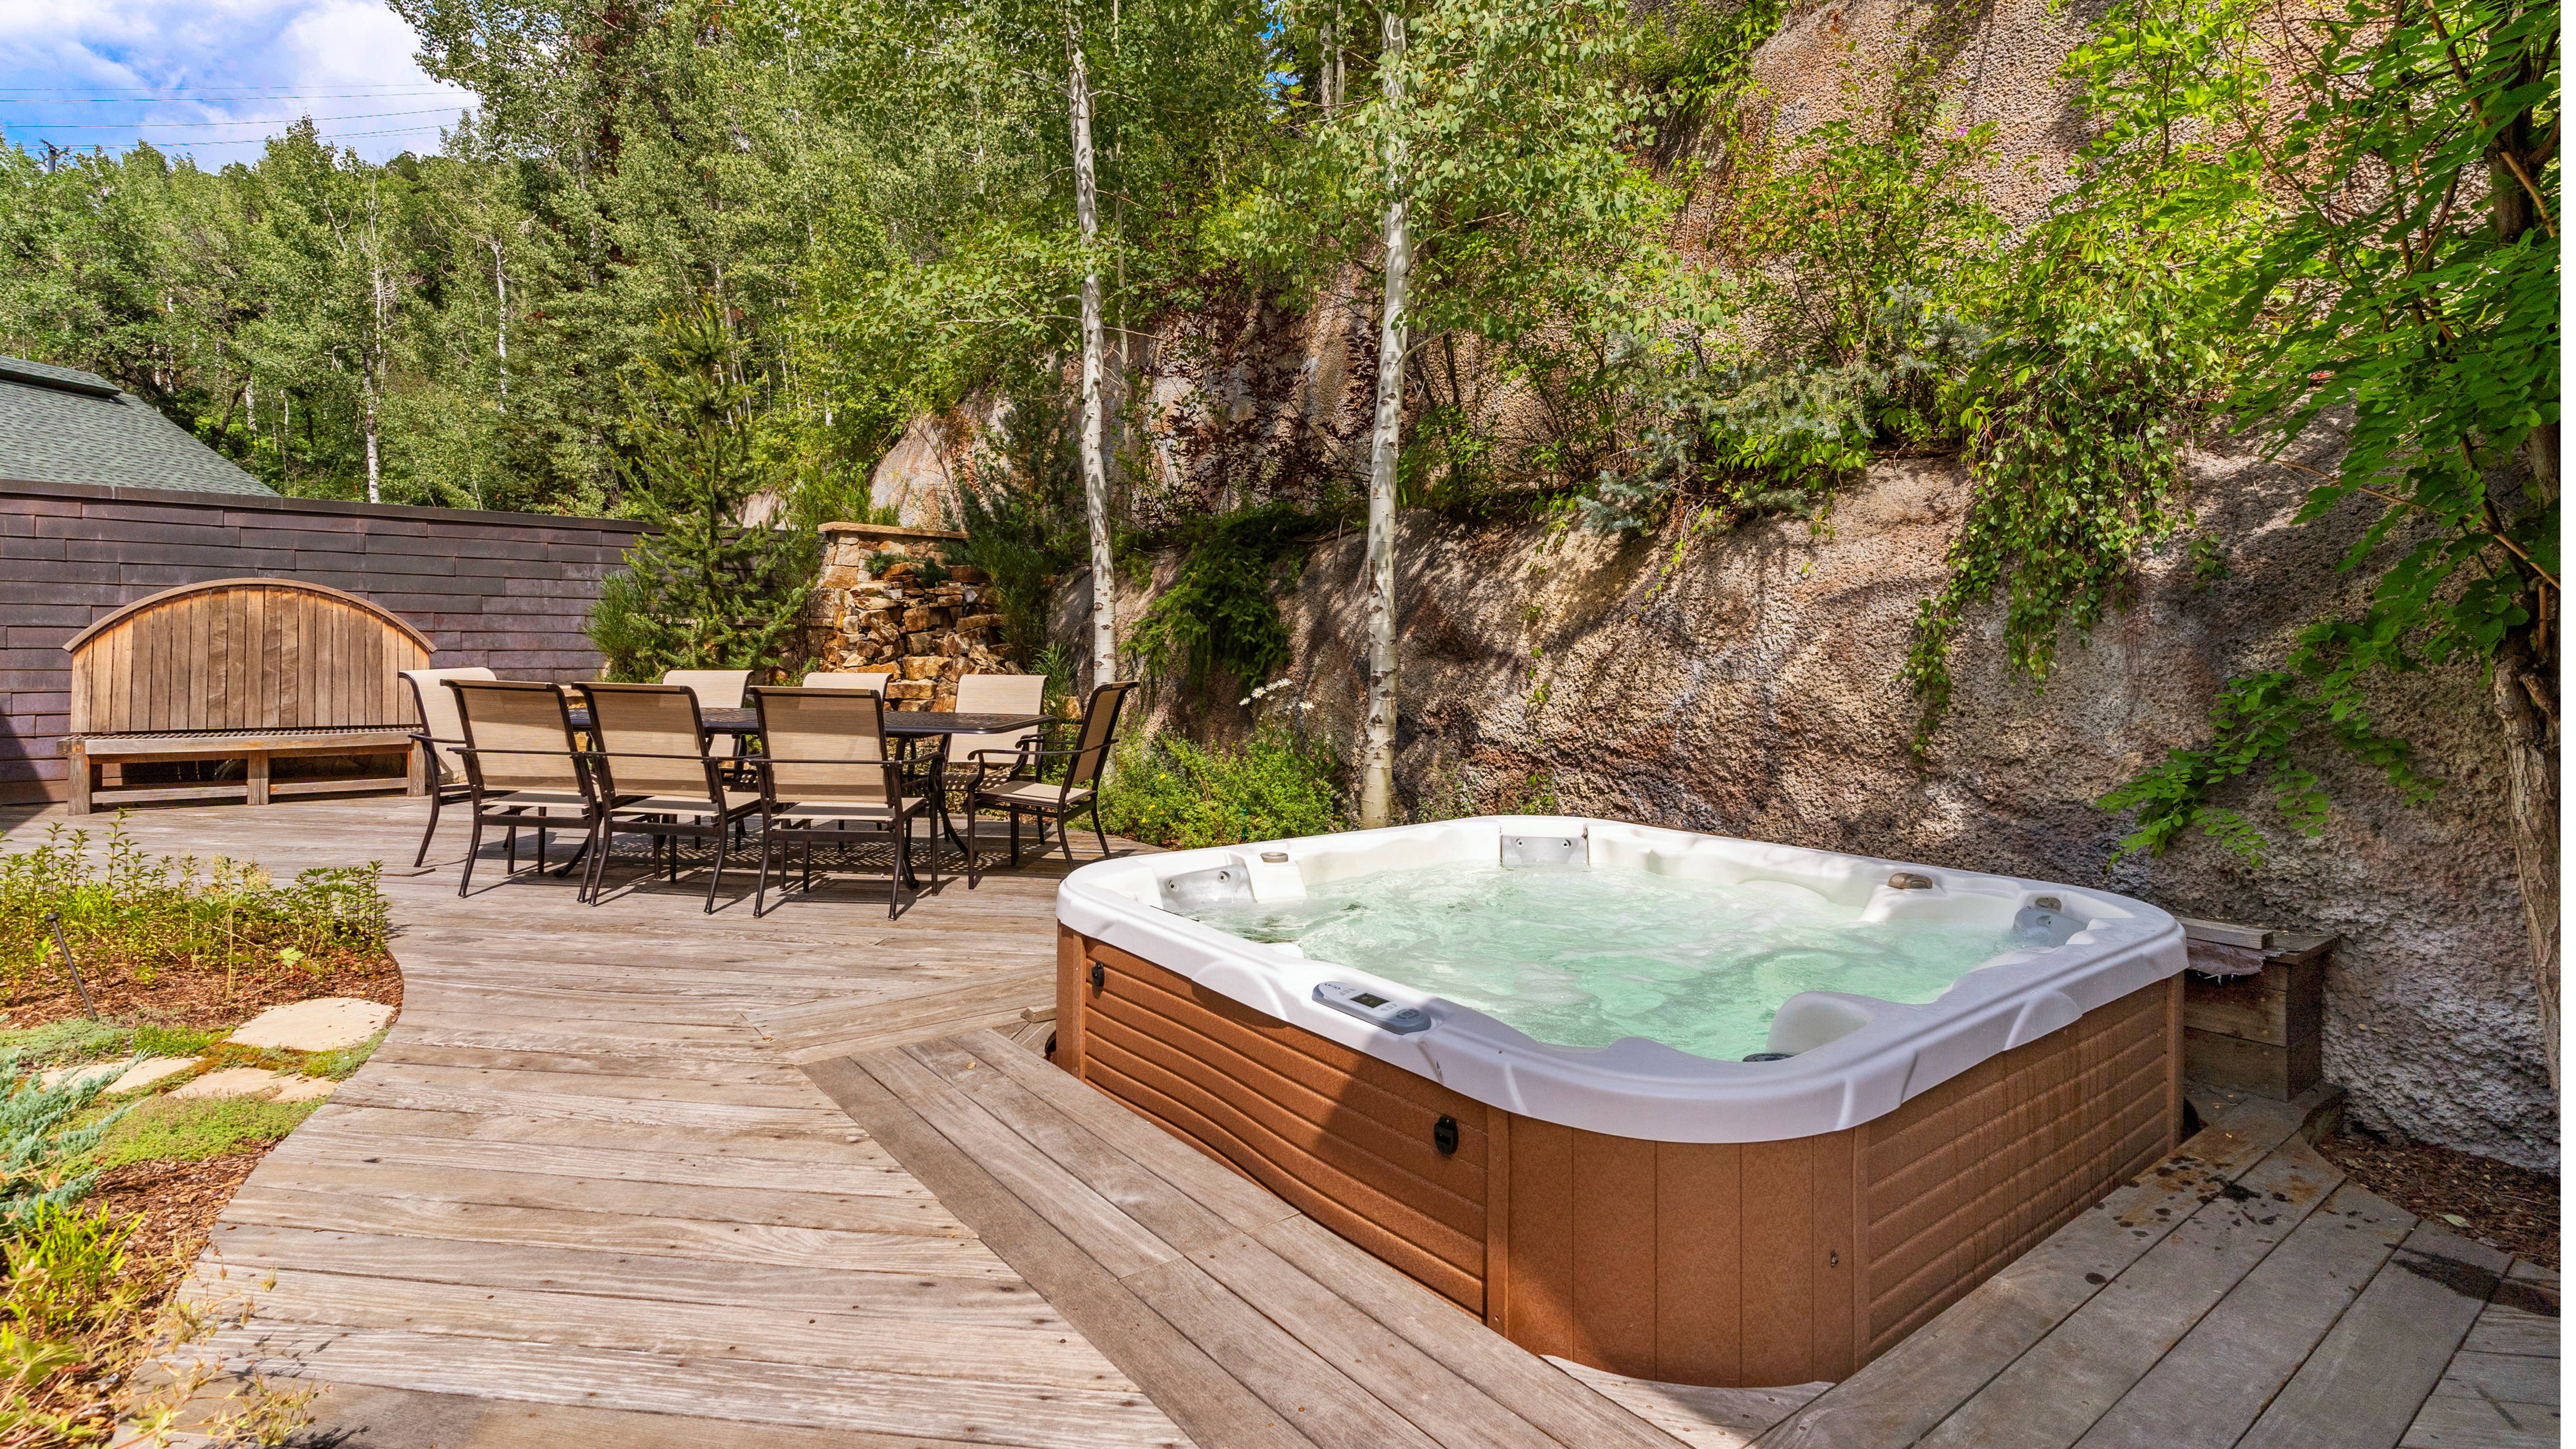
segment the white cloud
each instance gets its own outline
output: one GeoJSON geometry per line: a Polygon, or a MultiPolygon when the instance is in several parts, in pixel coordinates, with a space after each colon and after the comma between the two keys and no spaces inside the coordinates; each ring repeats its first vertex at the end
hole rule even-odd
{"type": "Polygon", "coordinates": [[[430,80],[411,57],[417,41],[406,24],[379,0],[0,0],[0,127],[10,141],[35,151],[41,142],[122,149],[145,137],[167,151],[192,153],[208,166],[257,157],[261,141],[303,114],[315,116],[321,133],[374,158],[437,148],[439,131],[474,103],[471,93],[430,80]]]}

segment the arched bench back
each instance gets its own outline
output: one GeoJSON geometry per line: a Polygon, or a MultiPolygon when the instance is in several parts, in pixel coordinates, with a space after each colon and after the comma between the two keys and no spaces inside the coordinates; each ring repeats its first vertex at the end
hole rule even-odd
{"type": "Polygon", "coordinates": [[[426,667],[435,648],[426,636],[390,611],[335,588],[283,579],[234,578],[180,586],[135,602],[96,622],[64,646],[73,655],[69,734],[403,725],[411,711],[399,688],[398,671],[426,667]]]}

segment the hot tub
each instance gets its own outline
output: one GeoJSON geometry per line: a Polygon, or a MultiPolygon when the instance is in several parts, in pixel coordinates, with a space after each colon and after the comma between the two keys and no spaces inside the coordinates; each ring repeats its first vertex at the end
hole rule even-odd
{"type": "Polygon", "coordinates": [[[1727,1387],[1842,1379],[2172,1148],[2179,1114],[2181,929],[2156,907],[2101,891],[1592,819],[1505,816],[1105,861],[1075,871],[1061,887],[1057,1063],[1239,1170],[1528,1348],[1639,1378],[1727,1387]]]}

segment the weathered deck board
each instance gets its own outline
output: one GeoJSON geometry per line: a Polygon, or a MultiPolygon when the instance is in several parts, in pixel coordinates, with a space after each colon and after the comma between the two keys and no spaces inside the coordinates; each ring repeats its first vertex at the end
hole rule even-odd
{"type": "MultiPolygon", "coordinates": [[[[455,1423],[457,1396],[530,1405],[531,1422],[620,1413],[672,1443],[794,1443],[796,1432],[850,1434],[855,1444],[997,1443],[1115,1449],[1186,1442],[1167,1416],[780,1053],[749,1018],[837,1000],[856,1003],[983,987],[1027,1005],[1027,982],[1054,969],[1046,916],[1061,862],[965,888],[952,880],[889,924],[867,887],[819,895],[760,920],[743,903],[702,915],[703,873],[629,890],[596,908],[575,903],[570,879],[480,870],[471,899],[454,894],[462,832],[449,831],[428,875],[388,877],[406,1007],[378,1055],[254,1173],[221,1220],[190,1292],[232,1320],[206,1346],[224,1366],[371,1388],[374,1404],[452,1405],[425,1422],[455,1423]]],[[[307,866],[408,858],[421,820],[417,802],[375,801],[139,813],[124,828],[148,849],[255,859],[283,877],[307,866]]],[[[362,1441],[390,1448],[451,1440],[368,1433],[362,1441]]],[[[322,1425],[343,1428],[325,1394],[322,1425]]]]}
{"type": "Polygon", "coordinates": [[[1285,1202],[1213,1164],[1103,1096],[1039,1063],[997,1033],[987,1032],[809,1065],[815,1079],[1202,1442],[1233,1443],[1244,1433],[1333,1449],[1576,1445],[1671,1449],[1673,1438],[1416,1289],[1392,1269],[1347,1249],[1326,1250],[1293,1229],[1311,1226],[1285,1202]]]}
{"type": "MultiPolygon", "coordinates": [[[[1232,1171],[1043,1061],[1054,967],[1050,899],[1061,861],[966,893],[958,880],[891,923],[871,882],[838,885],[766,918],[697,912],[703,876],[576,906],[569,881],[526,874],[456,900],[452,859],[428,875],[391,877],[407,1003],[388,1044],[244,1185],[190,1291],[229,1318],[212,1345],[231,1368],[327,1380],[322,1427],[383,1448],[506,1449],[577,1442],[776,1449],[955,1449],[959,1444],[1313,1446],[1891,1449],[1916,1443],[2056,1449],[2303,1445],[2499,1449],[2558,1442],[2558,1276],[2427,1226],[2347,1182],[2303,1142],[2304,1108],[2249,1101],[1842,1385],[1728,1391],[1646,1383],[1534,1357],[1232,1171]]],[[[147,846],[258,859],[280,873],[407,851],[417,805],[362,802],[156,812],[128,822],[147,846]]]]}
{"type": "Polygon", "coordinates": [[[2532,1449],[2561,1443],[2560,1355],[2558,1333],[2561,1276],[2555,1271],[2517,1260],[2486,1304],[2458,1353],[2400,1441],[2405,1449],[2532,1449]]]}
{"type": "Polygon", "coordinates": [[[2306,1107],[2253,1100],[2238,1105],[2154,1170],[2082,1216],[1859,1373],[1817,1396],[1758,1441],[1766,1449],[1899,1449],[1912,1445],[2109,1449],[2285,1445],[2372,1449],[2521,1445],[2544,1417],[2554,1434],[2555,1403],[2523,1410],[2500,1400],[2481,1420],[2471,1381],[2444,1375],[2479,1371],[2476,1336],[2555,1358],[2555,1277],[2504,1278],[2505,1255],[2432,1228],[2349,1183],[2301,1137],[2306,1107]]]}

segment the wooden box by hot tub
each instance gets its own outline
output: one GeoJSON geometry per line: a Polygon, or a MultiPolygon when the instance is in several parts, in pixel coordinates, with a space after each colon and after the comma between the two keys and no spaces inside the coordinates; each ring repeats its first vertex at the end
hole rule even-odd
{"type": "Polygon", "coordinates": [[[1721,1386],[1766,1386],[1845,1378],[2172,1148],[2180,1113],[2180,979],[2150,986],[1962,1074],[1858,1129],[1763,1144],[1680,1144],[1590,1133],[1497,1109],[1199,987],[1183,976],[1062,928],[1055,1061],[1532,1349],[1638,1378],[1721,1386]],[[1441,1152],[1434,1128],[1444,1117],[1456,1123],[1456,1151],[1441,1152]]]}

